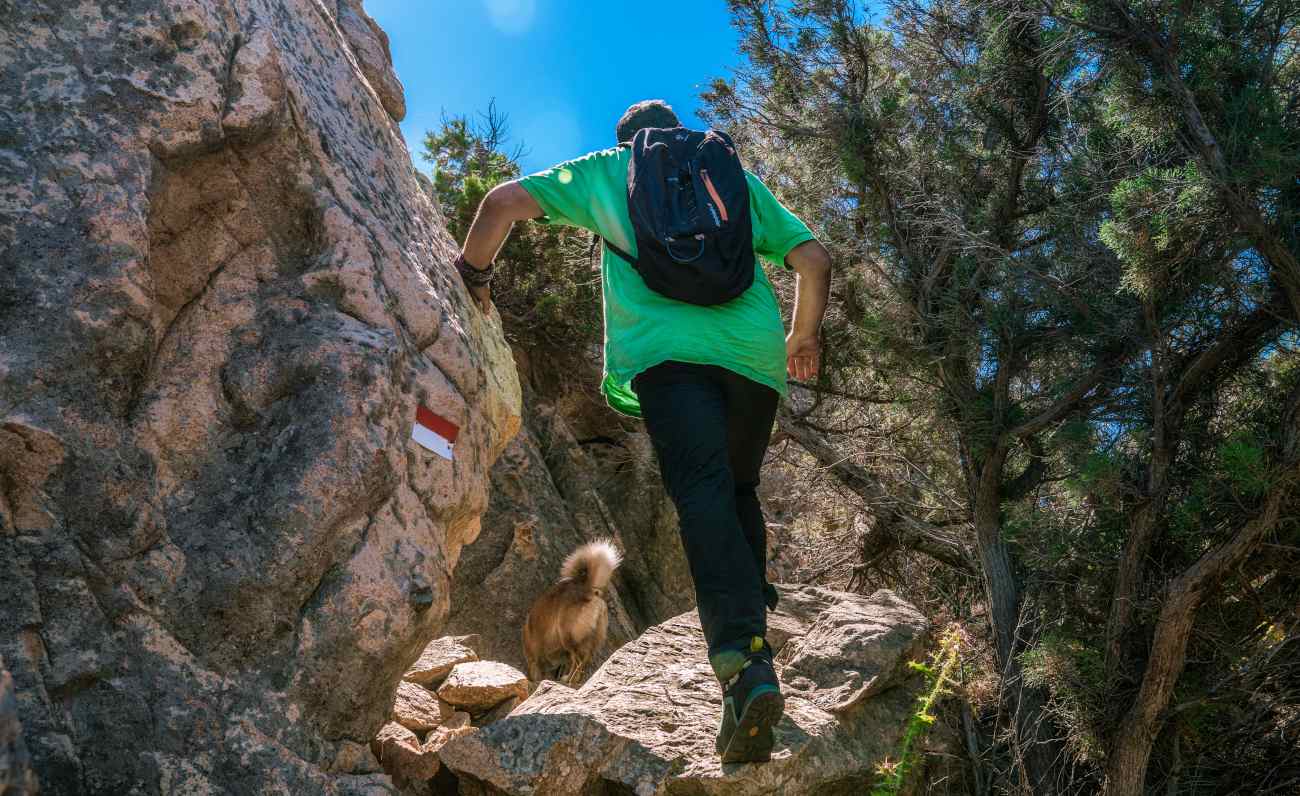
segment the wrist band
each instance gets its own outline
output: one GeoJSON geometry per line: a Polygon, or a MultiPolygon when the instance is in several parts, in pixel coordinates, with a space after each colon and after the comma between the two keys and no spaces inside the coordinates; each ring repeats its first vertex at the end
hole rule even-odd
{"type": "Polygon", "coordinates": [[[479,269],[469,264],[461,253],[455,260],[455,266],[465,283],[471,287],[484,287],[489,285],[493,277],[494,264],[490,263],[485,269],[479,269]]]}

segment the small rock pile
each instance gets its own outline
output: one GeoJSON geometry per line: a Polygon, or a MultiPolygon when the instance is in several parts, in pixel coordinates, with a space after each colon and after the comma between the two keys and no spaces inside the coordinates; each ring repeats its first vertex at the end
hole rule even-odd
{"type": "Polygon", "coordinates": [[[529,694],[529,682],[525,674],[501,662],[480,660],[475,648],[479,640],[477,635],[439,637],[428,644],[418,659],[404,675],[395,694],[390,719],[371,741],[371,749],[385,771],[400,784],[427,782],[437,775],[440,767],[439,752],[447,742],[507,715],[529,694]]]}

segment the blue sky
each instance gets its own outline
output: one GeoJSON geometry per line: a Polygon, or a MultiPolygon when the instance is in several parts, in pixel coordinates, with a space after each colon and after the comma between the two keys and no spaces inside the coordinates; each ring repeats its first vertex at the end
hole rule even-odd
{"type": "Polygon", "coordinates": [[[613,126],[626,106],[643,98],[665,98],[688,126],[704,126],[694,115],[700,90],[714,77],[729,75],[728,67],[737,63],[736,40],[724,0],[656,0],[649,2],[570,0],[365,0],[365,8],[388,33],[396,71],[405,88],[407,115],[401,127],[419,167],[428,168],[419,158],[424,131],[438,128],[442,112],[459,116],[484,110],[492,98],[508,117],[514,142],[522,141],[529,151],[521,161],[525,174],[614,143],[613,126]]]}

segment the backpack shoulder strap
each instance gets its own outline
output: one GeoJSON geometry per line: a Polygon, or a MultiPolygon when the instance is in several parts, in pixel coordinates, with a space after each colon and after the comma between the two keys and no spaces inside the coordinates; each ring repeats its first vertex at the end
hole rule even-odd
{"type": "Polygon", "coordinates": [[[636,258],[621,248],[612,243],[606,238],[598,236],[596,237],[615,254],[627,262],[631,265],[635,266],[636,262],[636,258]]]}

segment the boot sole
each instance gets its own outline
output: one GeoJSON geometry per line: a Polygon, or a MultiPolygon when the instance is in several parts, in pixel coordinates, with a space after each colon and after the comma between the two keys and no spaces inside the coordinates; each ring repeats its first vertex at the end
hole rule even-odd
{"type": "Polygon", "coordinates": [[[780,692],[773,690],[755,696],[737,726],[721,756],[721,763],[766,762],[770,760],[774,741],[773,729],[783,716],[784,700],[780,692]]]}

